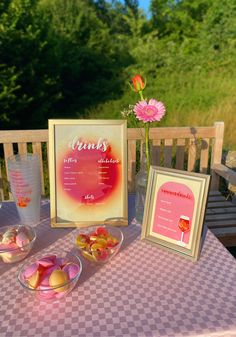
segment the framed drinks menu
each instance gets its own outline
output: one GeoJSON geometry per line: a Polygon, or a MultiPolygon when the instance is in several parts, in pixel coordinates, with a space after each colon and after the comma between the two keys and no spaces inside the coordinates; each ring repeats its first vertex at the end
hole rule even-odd
{"type": "Polygon", "coordinates": [[[126,120],[49,120],[49,150],[51,217],[51,226],[56,227],[80,227],[108,222],[111,225],[127,225],[127,139],[127,127],[126,120]]]}
{"type": "Polygon", "coordinates": [[[210,176],[202,174],[151,166],[150,171],[147,190],[142,231],[142,238],[150,242],[157,244],[162,247],[176,252],[195,261],[199,258],[202,231],[210,181],[210,176]]]}

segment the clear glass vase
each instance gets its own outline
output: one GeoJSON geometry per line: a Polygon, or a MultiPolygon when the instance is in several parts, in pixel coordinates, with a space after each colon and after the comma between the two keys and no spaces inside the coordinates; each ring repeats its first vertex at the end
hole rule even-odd
{"type": "Polygon", "coordinates": [[[143,150],[142,160],[140,164],[140,171],[137,173],[135,181],[135,192],[136,190],[135,199],[135,217],[137,222],[141,224],[142,224],[144,209],[146,194],[148,177],[147,172],[147,164],[146,155],[144,151],[143,150]]]}

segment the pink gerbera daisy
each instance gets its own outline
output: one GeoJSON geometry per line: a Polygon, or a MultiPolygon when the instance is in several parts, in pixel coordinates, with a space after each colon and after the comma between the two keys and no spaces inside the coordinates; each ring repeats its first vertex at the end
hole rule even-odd
{"type": "Polygon", "coordinates": [[[142,121],[145,123],[149,122],[160,121],[161,119],[165,114],[166,109],[163,103],[158,101],[154,99],[151,99],[148,101],[143,100],[138,102],[134,107],[134,111],[137,119],[142,121]]]}

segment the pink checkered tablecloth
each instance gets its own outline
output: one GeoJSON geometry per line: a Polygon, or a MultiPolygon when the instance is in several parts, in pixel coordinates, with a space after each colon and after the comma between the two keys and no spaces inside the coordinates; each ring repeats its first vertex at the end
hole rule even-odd
{"type": "MultiPolygon", "coordinates": [[[[209,230],[207,233],[200,259],[197,263],[193,262],[140,240],[140,225],[130,225],[122,229],[125,238],[122,250],[108,264],[98,267],[93,267],[84,261],[82,275],[76,287],[68,296],[57,303],[39,303],[24,294],[17,280],[16,276],[21,263],[14,265],[5,265],[0,267],[0,337],[119,337],[158,337],[177,337],[181,336],[192,337],[236,337],[236,261],[213,235],[209,230]]],[[[55,249],[72,250],[72,238],[74,229],[51,229],[49,222],[49,203],[45,200],[42,205],[41,223],[36,226],[37,240],[31,254],[35,254],[41,251],[43,255],[55,249]]],[[[0,212],[0,226],[17,223],[18,218],[14,204],[9,202],[4,204],[0,212]]]]}

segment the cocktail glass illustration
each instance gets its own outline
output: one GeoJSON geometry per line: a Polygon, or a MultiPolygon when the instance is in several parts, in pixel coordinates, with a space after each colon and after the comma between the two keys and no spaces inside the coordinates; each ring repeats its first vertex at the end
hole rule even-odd
{"type": "Polygon", "coordinates": [[[183,242],[184,236],[184,234],[190,230],[190,221],[189,217],[181,215],[178,223],[178,226],[182,233],[181,234],[181,238],[179,242],[180,245],[184,246],[186,245],[184,241],[183,242]]]}

